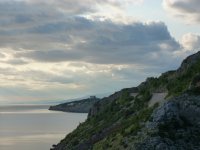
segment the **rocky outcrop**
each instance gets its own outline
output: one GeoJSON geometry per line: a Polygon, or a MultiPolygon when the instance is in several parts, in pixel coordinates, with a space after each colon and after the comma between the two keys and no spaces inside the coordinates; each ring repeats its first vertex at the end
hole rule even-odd
{"type": "Polygon", "coordinates": [[[69,112],[84,113],[88,113],[91,108],[94,104],[100,100],[101,99],[94,97],[96,96],[91,96],[90,98],[77,101],[69,102],[61,104],[55,106],[51,106],[50,105],[49,110],[58,111],[69,112]]]}
{"type": "Polygon", "coordinates": [[[146,134],[141,142],[136,144],[136,149],[141,150],[145,149],[152,150],[150,149],[161,150],[165,149],[168,150],[179,150],[177,149],[186,150],[195,150],[200,149],[200,116],[200,96],[194,95],[190,95],[185,93],[180,96],[170,100],[161,106],[153,112],[152,116],[152,121],[146,122],[146,126],[143,130],[146,134]]]}
{"type": "Polygon", "coordinates": [[[188,58],[184,59],[180,67],[177,71],[177,72],[181,73],[185,71],[194,64],[198,62],[200,59],[200,51],[196,53],[187,57],[188,58]]]}
{"type": "Polygon", "coordinates": [[[167,95],[167,93],[153,93],[152,96],[153,97],[149,100],[148,105],[150,107],[154,106],[156,103],[162,104],[161,103],[165,102],[165,98],[167,95]]]}

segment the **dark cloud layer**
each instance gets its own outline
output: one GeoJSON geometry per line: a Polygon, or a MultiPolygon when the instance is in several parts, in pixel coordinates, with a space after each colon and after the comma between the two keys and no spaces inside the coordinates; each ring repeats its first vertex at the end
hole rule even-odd
{"type": "Polygon", "coordinates": [[[147,64],[161,60],[160,57],[167,54],[167,55],[179,49],[179,45],[170,34],[165,24],[160,22],[156,22],[146,23],[136,22],[129,24],[115,23],[111,20],[104,20],[104,21],[88,19],[78,16],[81,14],[97,11],[95,7],[92,9],[92,4],[95,6],[103,5],[101,6],[107,5],[118,8],[122,7],[122,3],[118,1],[107,0],[107,1],[98,0],[94,1],[88,0],[85,2],[75,1],[79,2],[76,6],[74,1],[53,1],[50,3],[46,1],[34,1],[29,0],[25,1],[0,1],[0,13],[2,14],[0,17],[2,26],[0,28],[0,47],[8,47],[16,51],[15,57],[19,59],[29,59],[40,62],[55,62],[80,61],[98,64],[125,64],[138,63],[147,64]]]}
{"type": "Polygon", "coordinates": [[[164,5],[166,9],[167,10],[173,14],[174,15],[178,17],[180,17],[186,19],[185,21],[189,22],[187,23],[195,22],[200,23],[200,8],[199,10],[200,5],[200,1],[198,0],[164,0],[164,5]]]}
{"type": "Polygon", "coordinates": [[[18,52],[15,57],[20,57],[29,58],[37,61],[44,62],[51,62],[74,61],[81,61],[93,63],[107,64],[118,64],[143,63],[152,61],[155,58],[151,57],[154,53],[170,53],[179,49],[180,47],[179,45],[170,34],[167,28],[164,23],[159,22],[155,22],[147,24],[137,22],[129,25],[119,24],[112,23],[111,21],[93,21],[83,18],[77,17],[77,18],[66,20],[65,22],[59,23],[55,25],[50,24],[46,24],[45,27],[37,27],[37,29],[34,28],[33,33],[42,34],[55,34],[61,32],[66,34],[66,41],[60,41],[61,44],[66,44],[70,45],[70,48],[54,50],[50,46],[48,51],[42,50],[35,50],[23,52],[18,52]],[[145,57],[147,59],[142,59],[145,57]]]}

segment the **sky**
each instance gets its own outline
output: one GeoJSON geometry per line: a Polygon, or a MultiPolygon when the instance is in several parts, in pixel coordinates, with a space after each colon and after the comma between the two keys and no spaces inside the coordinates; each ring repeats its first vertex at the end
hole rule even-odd
{"type": "Polygon", "coordinates": [[[55,101],[77,98],[92,95],[105,95],[127,87],[133,87],[137,85],[148,77],[152,76],[157,77],[163,72],[177,68],[185,57],[200,50],[200,0],[86,0],[0,0],[0,104],[31,103],[55,101]]]}

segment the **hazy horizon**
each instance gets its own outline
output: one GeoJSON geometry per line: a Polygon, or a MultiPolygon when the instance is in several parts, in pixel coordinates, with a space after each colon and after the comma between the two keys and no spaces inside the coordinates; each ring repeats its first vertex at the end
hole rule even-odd
{"type": "Polygon", "coordinates": [[[40,100],[34,101],[36,100],[31,101],[29,100],[25,101],[11,102],[8,103],[7,101],[0,101],[0,105],[2,106],[11,105],[47,105],[47,106],[51,105],[55,105],[67,102],[75,101],[80,100],[87,98],[89,98],[91,96],[95,96],[99,98],[107,97],[108,96],[114,93],[116,91],[114,91],[110,93],[104,93],[98,94],[88,95],[81,97],[77,97],[66,99],[62,99],[46,100],[40,100]]]}

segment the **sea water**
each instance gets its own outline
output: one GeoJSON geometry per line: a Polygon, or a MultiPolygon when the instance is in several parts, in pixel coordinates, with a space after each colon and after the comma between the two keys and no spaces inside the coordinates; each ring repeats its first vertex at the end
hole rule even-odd
{"type": "Polygon", "coordinates": [[[87,114],[77,113],[71,113],[52,111],[48,110],[49,105],[10,105],[8,106],[0,106],[0,150],[49,150],[53,144],[57,143],[62,139],[69,133],[74,130],[77,126],[87,118],[87,114]]]}

